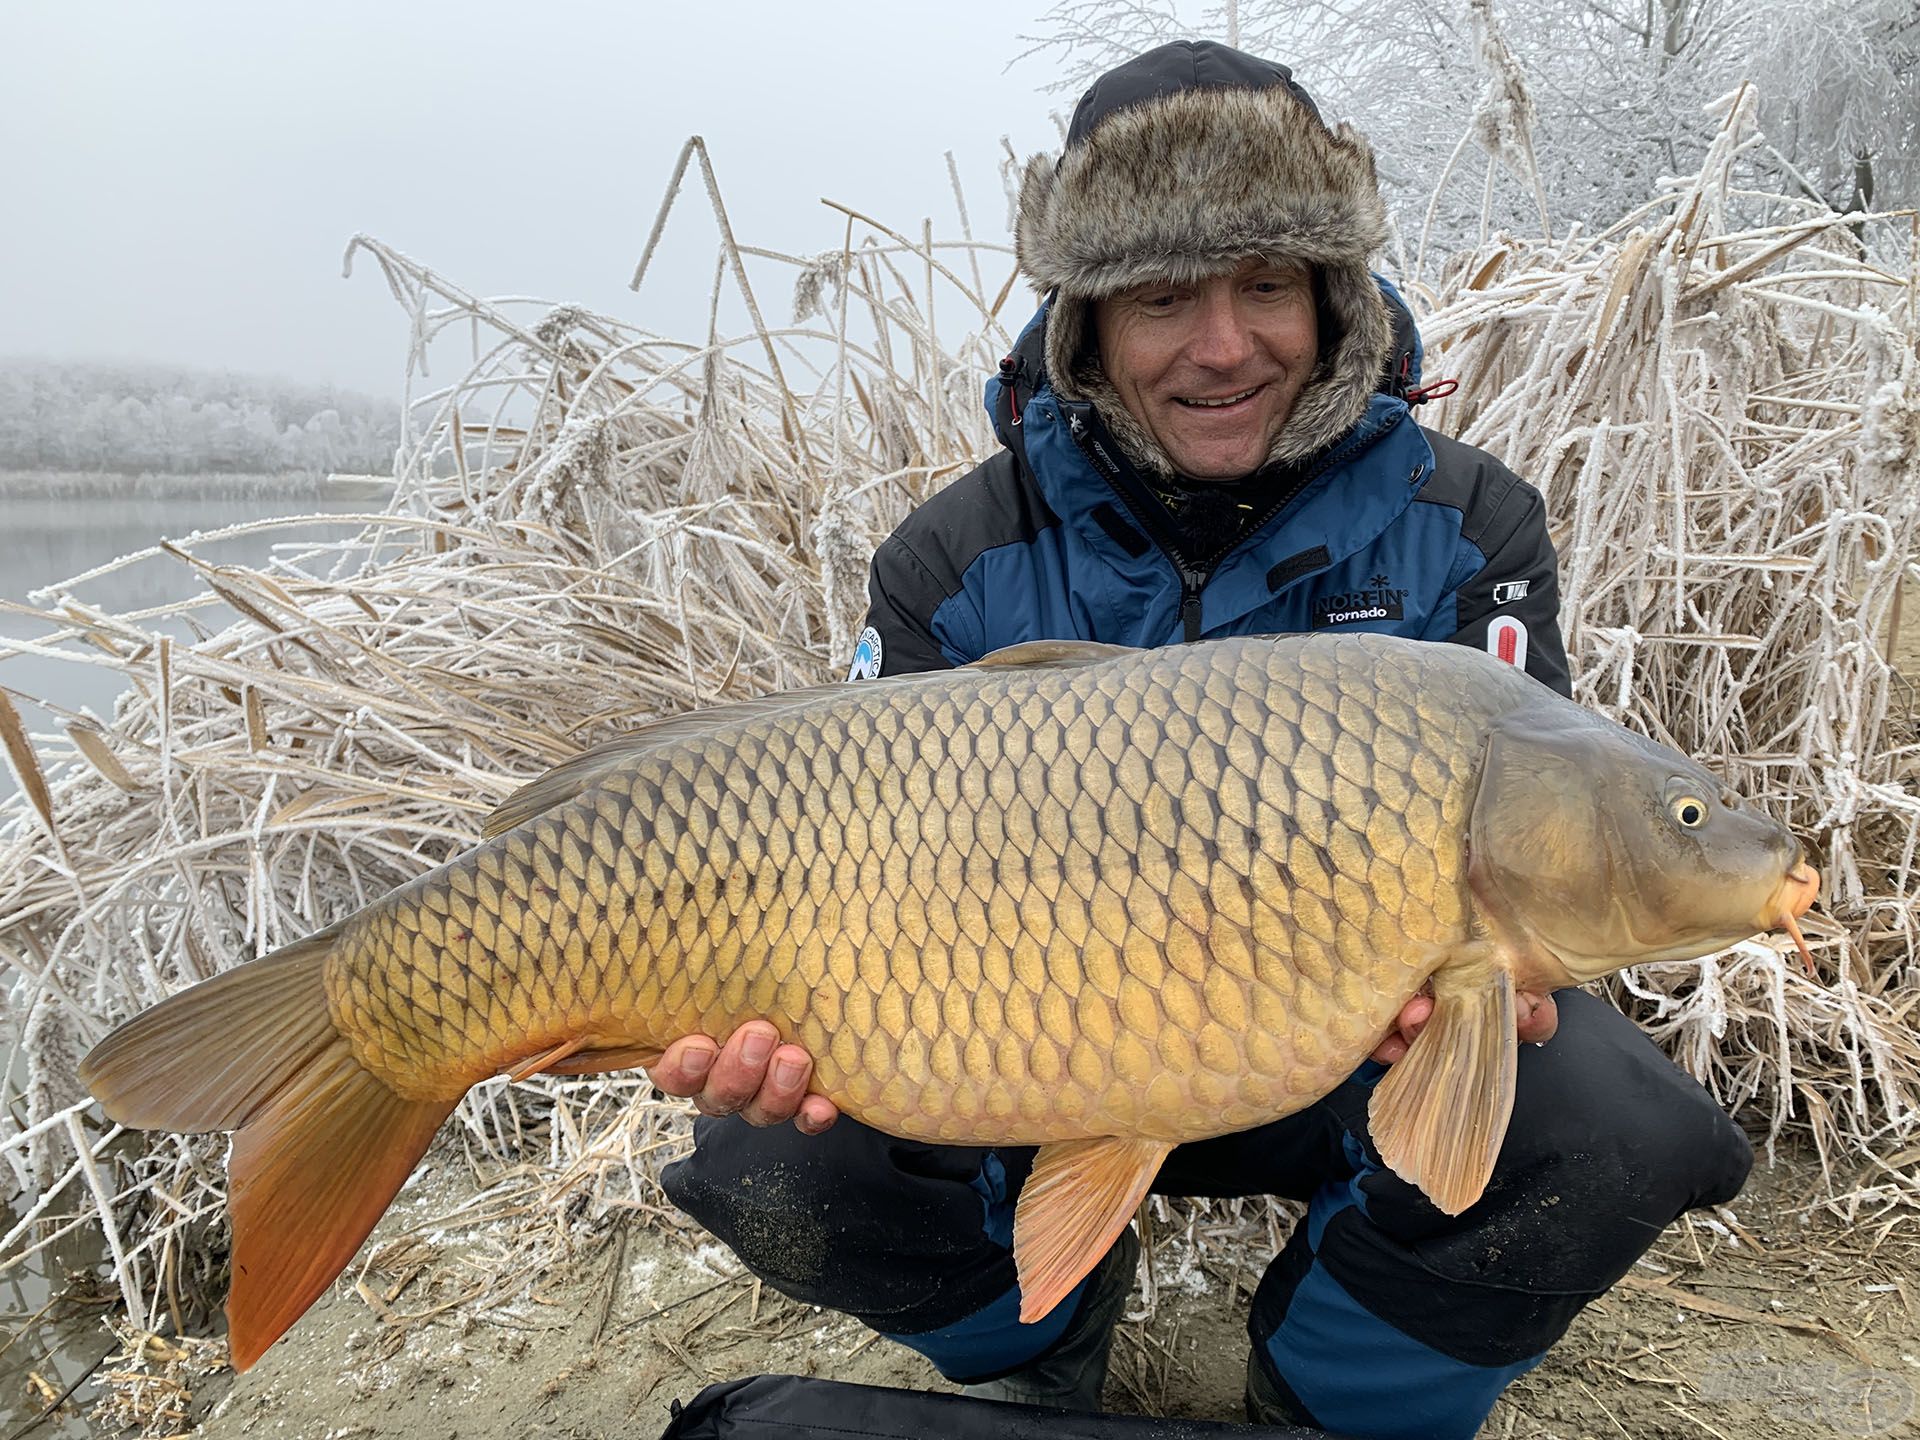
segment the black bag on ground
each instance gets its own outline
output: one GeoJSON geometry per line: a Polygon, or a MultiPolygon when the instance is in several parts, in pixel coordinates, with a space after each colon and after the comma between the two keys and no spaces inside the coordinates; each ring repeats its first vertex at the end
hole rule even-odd
{"type": "Polygon", "coordinates": [[[1325,1432],[1289,1426],[1276,1427],[1090,1413],[981,1400],[955,1394],[886,1388],[797,1376],[771,1375],[727,1381],[708,1386],[683,1406],[675,1401],[674,1416],[660,1440],[1333,1440],[1325,1432]]]}

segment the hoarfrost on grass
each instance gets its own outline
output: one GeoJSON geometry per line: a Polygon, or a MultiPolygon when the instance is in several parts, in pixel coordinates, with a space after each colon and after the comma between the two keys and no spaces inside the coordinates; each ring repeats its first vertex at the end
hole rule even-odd
{"type": "MultiPolygon", "coordinates": [[[[379,242],[355,242],[414,321],[408,428],[391,503],[256,569],[207,563],[190,541],[172,552],[206,587],[182,606],[208,637],[185,645],[89,604],[82,579],[35,603],[46,634],[17,644],[119,669],[131,687],[112,719],[29,737],[50,798],[51,829],[17,796],[0,840],[0,944],[15,1060],[47,1072],[39,1111],[0,1115],[0,1155],[43,1189],[34,1213],[98,1217],[87,1169],[113,1192],[123,1291],[160,1317],[174,1288],[214,1292],[223,1138],[115,1137],[69,1106],[54,1083],[75,1052],[160,995],[324,925],[471,845],[486,812],[533,774],[658,715],[843,675],[871,548],[905,513],[995,447],[971,377],[990,373],[1027,311],[1005,246],[915,238],[850,213],[838,256],[786,257],[735,245],[702,150],[689,145],[722,226],[713,332],[703,343],[674,342],[577,308],[482,300],[379,242]],[[813,268],[796,327],[766,326],[751,292],[813,268]],[[452,383],[425,384],[427,352],[452,383]],[[723,315],[757,317],[729,340],[723,315]]],[[[1910,1146],[1920,1128],[1920,1043],[1901,1017],[1920,984],[1913,958],[1920,823],[1912,694],[1885,660],[1920,521],[1913,269],[1868,262],[1848,237],[1906,226],[1780,198],[1781,224],[1740,230],[1728,219],[1730,190],[1752,184],[1753,101],[1725,104],[1704,165],[1609,228],[1528,239],[1499,233],[1404,280],[1428,338],[1428,375],[1461,383],[1421,419],[1490,449],[1544,491],[1563,568],[1562,612],[1581,701],[1698,755],[1814,841],[1831,886],[1809,933],[1824,979],[1810,982],[1770,942],[1750,941],[1700,966],[1642,966],[1615,983],[1622,1003],[1722,1100],[1811,1137],[1824,1158],[1910,1146]]],[[[676,1227],[657,1172],[689,1143],[687,1112],[629,1074],[480,1085],[457,1108],[411,1220],[414,1230],[480,1235],[495,1258],[469,1309],[509,1305],[544,1265],[599,1253],[622,1222],[676,1227]]],[[[1149,1260],[1152,1284],[1225,1283],[1249,1245],[1274,1246],[1293,1212],[1268,1202],[1154,1203],[1151,1241],[1198,1257],[1149,1260]]],[[[1916,1200],[1891,1184],[1841,1189],[1826,1202],[1848,1216],[1916,1200]]],[[[711,1244],[698,1262],[717,1277],[739,1268],[711,1244]]],[[[38,1243],[23,1223],[1,1264],[38,1243]]]]}

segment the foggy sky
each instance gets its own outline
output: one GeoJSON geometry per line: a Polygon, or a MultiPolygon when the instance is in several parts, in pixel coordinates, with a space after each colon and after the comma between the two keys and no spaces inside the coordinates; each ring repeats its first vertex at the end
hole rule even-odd
{"type": "MultiPolygon", "coordinates": [[[[949,4],[902,0],[706,0],[702,4],[382,0],[108,3],[8,0],[0,42],[0,355],[159,360],[334,383],[396,396],[404,362],[406,319],[370,263],[340,279],[340,254],[355,231],[372,233],[478,295],[527,295],[587,305],[667,335],[701,336],[716,236],[703,193],[690,180],[644,290],[626,290],[681,144],[695,131],[707,137],[738,238],[799,254],[839,247],[845,220],[817,202],[827,195],[916,234],[924,214],[943,238],[959,237],[942,152],[955,150],[977,236],[1003,238],[1006,206],[995,166],[1003,133],[1020,156],[1058,145],[1044,66],[1033,59],[1004,70],[1041,5],[994,0],[949,4]]],[[[786,318],[784,295],[766,298],[771,322],[786,318]]]]}

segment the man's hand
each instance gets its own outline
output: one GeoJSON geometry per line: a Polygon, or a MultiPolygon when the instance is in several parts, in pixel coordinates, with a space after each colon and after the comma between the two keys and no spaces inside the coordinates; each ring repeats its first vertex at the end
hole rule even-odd
{"type": "MultiPolygon", "coordinates": [[[[1383,1064],[1392,1064],[1404,1057],[1411,1045],[1431,1016],[1434,1004],[1430,991],[1424,988],[1404,1005],[1395,1022],[1395,1028],[1372,1053],[1371,1059],[1383,1064]]],[[[1518,991],[1516,995],[1517,1038],[1523,1043],[1542,1042],[1552,1037],[1557,1028],[1557,1006],[1551,993],[1518,991]]]]}
{"type": "Polygon", "coordinates": [[[806,1093],[814,1062],[806,1050],[796,1044],[778,1044],[778,1032],[769,1021],[750,1021],[736,1029],[722,1045],[704,1034],[687,1035],[672,1043],[648,1072],[655,1086],[669,1095],[693,1098],[698,1111],[710,1117],[737,1114],[755,1126],[773,1126],[792,1120],[803,1133],[818,1134],[832,1126],[840,1112],[827,1097],[806,1093]]]}

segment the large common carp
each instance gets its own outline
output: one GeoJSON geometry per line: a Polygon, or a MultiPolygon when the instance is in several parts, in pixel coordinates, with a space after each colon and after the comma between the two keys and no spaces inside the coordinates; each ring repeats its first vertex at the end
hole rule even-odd
{"type": "Polygon", "coordinates": [[[478,847],[323,930],[166,1000],[109,1035],[80,1068],[110,1117],[133,1126],[192,1132],[231,1129],[232,1361],[247,1368],[340,1273],[466,1089],[493,1073],[584,1073],[644,1064],[675,1038],[765,1016],[816,1056],[813,1086],[859,1120],[907,1138],[1042,1146],[1015,1216],[1023,1320],[1045,1315],[1106,1252],[1173,1146],[1283,1117],[1331,1091],[1383,1039],[1406,1000],[1431,983],[1433,1019],[1371,1095],[1371,1131],[1387,1164],[1452,1214],[1479,1198],[1511,1112],[1516,1059],[1514,993],[1587,981],[1627,962],[1698,956],[1803,914],[1819,885],[1793,838],[1688,759],[1561,699],[1515,668],[1466,647],[1361,636],[1239,639],[1148,651],[1058,641],[1019,645],[966,668],[792,693],[669,719],[564,764],[508,799],[478,847]]]}

